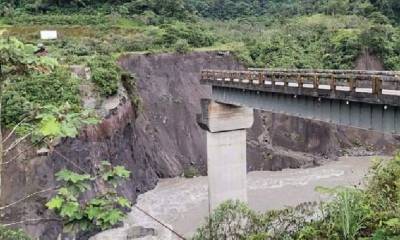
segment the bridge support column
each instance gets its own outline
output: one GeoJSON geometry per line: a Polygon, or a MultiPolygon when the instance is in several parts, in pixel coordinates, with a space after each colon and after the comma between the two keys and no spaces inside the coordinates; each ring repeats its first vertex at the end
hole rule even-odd
{"type": "Polygon", "coordinates": [[[202,113],[198,115],[198,122],[201,127],[207,131],[207,158],[209,191],[209,206],[211,211],[227,200],[234,200],[247,201],[247,183],[246,142],[246,129],[251,127],[254,120],[253,113],[253,109],[231,105],[218,103],[204,98],[201,102],[202,108],[202,113]]]}

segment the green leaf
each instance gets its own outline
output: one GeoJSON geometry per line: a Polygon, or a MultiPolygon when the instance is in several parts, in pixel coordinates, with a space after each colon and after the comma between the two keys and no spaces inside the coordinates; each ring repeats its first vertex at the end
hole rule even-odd
{"type": "Polygon", "coordinates": [[[64,187],[63,187],[59,189],[58,192],[59,194],[64,196],[67,197],[71,195],[72,194],[68,188],[64,187]]]}
{"type": "Polygon", "coordinates": [[[128,178],[130,175],[130,171],[126,170],[126,168],[122,166],[117,166],[115,167],[114,168],[114,174],[119,177],[124,178],[128,178]]]}
{"type": "Polygon", "coordinates": [[[102,179],[106,181],[110,181],[114,176],[114,173],[111,171],[105,171],[107,172],[103,172],[102,175],[102,179]]]}
{"type": "Polygon", "coordinates": [[[60,214],[63,217],[77,217],[79,213],[79,204],[76,202],[67,202],[62,206],[60,214]]]}
{"type": "Polygon", "coordinates": [[[40,58],[39,59],[39,64],[49,68],[53,69],[60,64],[58,63],[57,59],[45,56],[40,58]]]}
{"type": "Polygon", "coordinates": [[[127,208],[131,207],[131,204],[129,200],[123,197],[118,197],[117,202],[121,207],[127,207],[127,208]]]}
{"type": "Polygon", "coordinates": [[[91,176],[87,174],[78,174],[74,172],[64,169],[57,173],[56,174],[57,180],[60,181],[70,182],[75,184],[81,182],[87,181],[91,179],[91,176]]]}
{"type": "Polygon", "coordinates": [[[83,192],[87,190],[90,190],[91,188],[90,184],[85,182],[80,182],[82,183],[78,183],[76,184],[76,188],[77,188],[79,192],[83,192]]]}
{"type": "Polygon", "coordinates": [[[53,198],[47,203],[46,204],[47,208],[51,209],[52,210],[57,210],[61,208],[64,202],[64,199],[58,196],[57,196],[53,198]]]}
{"type": "Polygon", "coordinates": [[[63,123],[62,122],[61,127],[60,131],[61,131],[63,136],[68,137],[76,137],[79,133],[77,127],[76,128],[73,124],[63,123]]]}
{"type": "Polygon", "coordinates": [[[116,209],[112,209],[104,213],[104,215],[102,217],[103,221],[110,224],[111,226],[116,224],[121,221],[124,215],[123,214],[120,210],[116,209]]]}
{"type": "Polygon", "coordinates": [[[111,166],[111,163],[105,160],[103,161],[101,161],[101,166],[111,166]]]}
{"type": "Polygon", "coordinates": [[[89,219],[92,220],[96,218],[102,211],[103,210],[99,207],[93,206],[92,205],[90,206],[86,209],[86,213],[89,219]]]}
{"type": "Polygon", "coordinates": [[[385,222],[386,225],[390,227],[396,227],[396,228],[400,227],[400,218],[394,218],[392,219],[391,219],[385,222]]]}
{"type": "Polygon", "coordinates": [[[60,124],[54,116],[47,116],[41,120],[39,129],[40,133],[44,136],[54,136],[56,137],[60,135],[61,133],[61,126],[60,124]]]}
{"type": "Polygon", "coordinates": [[[83,121],[85,124],[92,125],[98,124],[100,121],[99,119],[94,117],[89,117],[91,118],[84,119],[83,121]]]}
{"type": "Polygon", "coordinates": [[[109,202],[107,200],[100,198],[95,198],[91,200],[90,203],[91,205],[98,206],[104,206],[108,204],[109,202]]]}

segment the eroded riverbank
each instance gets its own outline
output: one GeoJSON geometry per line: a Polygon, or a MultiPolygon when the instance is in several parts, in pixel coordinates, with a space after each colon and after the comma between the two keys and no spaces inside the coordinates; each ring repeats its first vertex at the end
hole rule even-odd
{"type": "MultiPolygon", "coordinates": [[[[313,190],[318,186],[332,187],[341,185],[349,186],[362,184],[363,179],[371,163],[372,157],[344,157],[320,167],[305,169],[292,169],[276,172],[265,171],[261,172],[253,172],[248,174],[248,198],[250,207],[257,211],[263,211],[297,205],[302,202],[323,200],[325,197],[313,190]]],[[[208,214],[208,195],[207,176],[190,179],[178,178],[161,180],[155,189],[139,196],[137,206],[143,209],[175,230],[186,237],[192,236],[198,226],[204,223],[204,219],[208,214]]],[[[119,239],[127,239],[128,230],[133,226],[141,226],[147,228],[155,229],[155,231],[143,231],[144,239],[158,239],[162,240],[177,239],[172,233],[150,218],[137,210],[133,209],[125,223],[124,228],[109,231],[101,234],[94,240],[119,239]]]]}

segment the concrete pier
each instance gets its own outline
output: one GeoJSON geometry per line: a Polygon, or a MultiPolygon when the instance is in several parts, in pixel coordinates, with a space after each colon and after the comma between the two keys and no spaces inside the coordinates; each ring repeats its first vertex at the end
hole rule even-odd
{"type": "Polygon", "coordinates": [[[209,206],[211,211],[218,207],[223,202],[229,200],[239,200],[245,202],[247,201],[247,191],[246,187],[247,183],[246,178],[247,174],[246,159],[246,129],[251,127],[254,120],[253,113],[253,109],[231,105],[218,103],[204,98],[201,103],[202,105],[202,113],[198,115],[198,124],[205,130],[207,130],[207,151],[209,191],[209,206]]]}

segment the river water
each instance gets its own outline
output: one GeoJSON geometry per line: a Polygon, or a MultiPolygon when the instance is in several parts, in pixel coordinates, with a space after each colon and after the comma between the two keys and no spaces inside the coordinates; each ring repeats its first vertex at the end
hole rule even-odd
{"type": "MultiPolygon", "coordinates": [[[[325,197],[313,190],[318,186],[328,187],[361,185],[370,165],[372,157],[342,157],[339,161],[331,162],[319,167],[304,169],[292,169],[276,172],[265,171],[261,172],[252,172],[248,174],[248,202],[250,207],[257,211],[263,211],[282,208],[286,206],[295,206],[303,202],[325,200],[325,197]]],[[[161,180],[155,189],[139,196],[138,200],[136,205],[185,237],[191,237],[197,228],[203,224],[208,214],[208,194],[207,177],[199,177],[191,179],[179,178],[161,180]]],[[[153,236],[148,236],[138,239],[147,240],[160,240],[179,239],[175,235],[148,216],[134,208],[126,220],[123,228],[105,232],[97,236],[94,240],[123,239],[132,239],[126,237],[128,229],[137,226],[156,229],[153,236]]]]}

